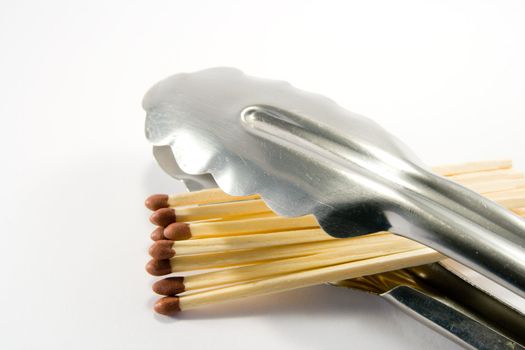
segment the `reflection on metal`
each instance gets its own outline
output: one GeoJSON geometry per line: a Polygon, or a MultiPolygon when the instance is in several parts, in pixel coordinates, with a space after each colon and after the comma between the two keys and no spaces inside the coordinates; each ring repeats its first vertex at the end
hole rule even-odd
{"type": "Polygon", "coordinates": [[[177,163],[169,146],[153,146],[153,152],[154,156],[161,168],[169,175],[183,181],[184,184],[189,191],[196,191],[208,188],[214,188],[218,186],[210,174],[194,175],[188,174],[181,170],[177,163]]]}

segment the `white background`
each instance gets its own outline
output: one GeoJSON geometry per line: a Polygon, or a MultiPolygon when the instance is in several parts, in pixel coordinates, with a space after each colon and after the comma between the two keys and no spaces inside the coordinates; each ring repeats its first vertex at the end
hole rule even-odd
{"type": "Polygon", "coordinates": [[[153,280],[144,271],[151,227],[142,203],[147,193],[180,191],[183,187],[163,174],[155,164],[143,132],[144,114],[140,106],[143,94],[155,82],[171,74],[222,65],[235,66],[252,75],[288,80],[300,88],[326,94],[351,110],[377,120],[402,139],[429,164],[508,157],[525,170],[524,148],[525,84],[525,1],[259,1],[81,1],[2,1],[0,8],[0,210],[0,348],[5,349],[322,349],[375,348],[402,349],[455,349],[456,345],[413,320],[379,298],[330,286],[320,286],[273,296],[256,298],[185,313],[178,320],[155,316],[151,309],[155,299],[149,288],[153,280]]]}

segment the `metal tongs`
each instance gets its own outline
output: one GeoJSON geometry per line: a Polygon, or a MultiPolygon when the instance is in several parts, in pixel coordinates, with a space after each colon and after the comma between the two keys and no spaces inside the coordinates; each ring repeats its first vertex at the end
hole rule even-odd
{"type": "MultiPolygon", "coordinates": [[[[215,68],[189,74],[178,74],[156,84],[146,95],[143,105],[147,112],[146,133],[148,139],[154,146],[154,154],[162,168],[171,175],[185,182],[189,190],[218,186],[231,195],[247,195],[258,193],[273,211],[284,216],[315,215],[321,227],[329,234],[336,237],[349,237],[381,231],[389,231],[417,241],[438,251],[524,298],[525,294],[525,221],[493,202],[465,188],[431,172],[407,147],[373,121],[344,109],[328,98],[296,89],[287,83],[250,77],[235,69],[227,68],[215,68]]],[[[479,330],[471,325],[457,335],[440,325],[448,334],[465,345],[482,348],[483,344],[519,346],[516,336],[491,326],[455,306],[456,311],[496,334],[497,341],[472,342],[479,330]]],[[[398,300],[406,307],[417,299],[415,292],[436,301],[430,290],[399,282],[415,291],[398,300]]],[[[509,307],[502,305],[508,311],[503,322],[518,320],[516,327],[525,329],[523,315],[509,307]]],[[[439,322],[430,317],[424,317],[436,326],[439,322]]],[[[355,281],[345,283],[356,288],[360,284],[355,281]]],[[[493,297],[481,292],[487,298],[500,305],[493,297]]],[[[427,270],[427,276],[442,268],[427,270]]],[[[416,276],[422,281],[422,274],[407,272],[416,276]]],[[[390,292],[399,287],[390,284],[390,292]]],[[[443,307],[453,307],[442,302],[443,307]]]]}

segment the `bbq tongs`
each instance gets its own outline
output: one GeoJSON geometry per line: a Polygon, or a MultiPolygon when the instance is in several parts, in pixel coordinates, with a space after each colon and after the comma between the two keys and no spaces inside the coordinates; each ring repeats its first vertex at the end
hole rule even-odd
{"type": "MultiPolygon", "coordinates": [[[[146,133],[148,139],[154,146],[154,153],[161,167],[175,177],[184,181],[190,190],[218,186],[228,194],[242,196],[258,193],[278,215],[293,216],[313,214],[326,232],[334,237],[351,237],[381,231],[388,231],[417,241],[440,252],[515,294],[522,300],[525,296],[525,221],[499,205],[462,186],[433,173],[402,143],[373,121],[344,109],[328,98],[300,90],[285,82],[250,77],[235,69],[227,68],[215,68],[188,74],[178,74],[156,84],[146,95],[143,105],[147,112],[146,133]]],[[[448,278],[458,282],[440,265],[406,271],[412,279],[398,279],[375,292],[385,295],[393,291],[411,291],[395,298],[397,303],[440,329],[463,345],[479,348],[518,347],[525,333],[525,319],[522,314],[461,279],[461,283],[450,282],[455,287],[449,293],[460,293],[463,288],[473,288],[483,296],[476,299],[480,303],[494,302],[499,306],[501,323],[514,321],[511,332],[494,326],[497,321],[489,321],[455,304],[436,297],[436,286],[448,278]],[[443,314],[438,310],[454,310],[453,316],[438,322],[434,316],[443,314]],[[494,336],[491,341],[479,336],[480,328],[494,336]],[[428,287],[420,288],[406,281],[416,279],[428,287]],[[464,321],[455,324],[450,323],[465,316],[474,323],[464,321]],[[421,305],[435,305],[423,312],[421,305]],[[465,328],[457,331],[461,323],[465,328]]],[[[345,283],[363,290],[361,281],[345,283]]]]}

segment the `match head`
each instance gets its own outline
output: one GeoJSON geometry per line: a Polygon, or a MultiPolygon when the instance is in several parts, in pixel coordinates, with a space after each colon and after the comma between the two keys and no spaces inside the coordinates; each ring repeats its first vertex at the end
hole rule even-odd
{"type": "Polygon", "coordinates": [[[164,235],[164,228],[160,226],[159,226],[152,232],[150,236],[153,241],[163,240],[167,238],[164,235]]]}
{"type": "Polygon", "coordinates": [[[163,227],[165,227],[172,223],[176,221],[176,217],[175,210],[171,208],[163,208],[156,210],[150,217],[150,221],[154,224],[163,227]]]}
{"type": "Polygon", "coordinates": [[[184,277],[169,277],[158,281],[153,284],[152,288],[155,293],[162,295],[172,296],[176,295],[185,291],[184,281],[184,277]]]}
{"type": "Polygon", "coordinates": [[[175,251],[173,248],[173,241],[169,240],[159,240],[155,242],[154,242],[149,249],[149,253],[151,257],[158,260],[167,259],[169,259],[175,256],[175,251]]]}
{"type": "Polygon", "coordinates": [[[174,222],[176,223],[172,223],[166,227],[163,233],[163,234],[166,238],[174,241],[191,239],[192,235],[191,232],[190,227],[187,223],[179,222],[180,223],[174,222]]]}
{"type": "Polygon", "coordinates": [[[151,259],[146,266],[146,269],[148,273],[154,276],[161,276],[166,275],[171,273],[171,265],[170,260],[167,259],[163,260],[159,260],[151,259]]]}
{"type": "Polygon", "coordinates": [[[165,194],[156,194],[149,196],[145,201],[145,206],[149,209],[153,211],[155,211],[162,208],[166,208],[169,207],[168,200],[169,200],[169,196],[165,194]]]}
{"type": "Polygon", "coordinates": [[[179,303],[179,298],[177,297],[163,297],[157,301],[154,307],[154,309],[157,313],[168,316],[173,316],[177,314],[177,313],[181,311],[179,303]]]}

